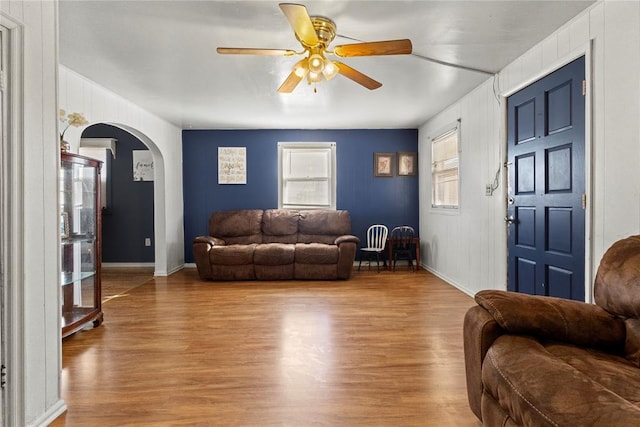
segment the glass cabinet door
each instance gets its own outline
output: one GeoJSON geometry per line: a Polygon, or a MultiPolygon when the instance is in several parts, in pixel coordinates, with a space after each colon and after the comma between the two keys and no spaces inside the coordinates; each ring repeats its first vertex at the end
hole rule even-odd
{"type": "Polygon", "coordinates": [[[90,322],[96,327],[102,322],[100,268],[100,218],[98,208],[100,200],[99,188],[100,162],[84,157],[68,153],[63,153],[60,174],[60,219],[61,253],[61,272],[60,281],[62,289],[62,333],[63,337],[80,329],[90,322]]]}

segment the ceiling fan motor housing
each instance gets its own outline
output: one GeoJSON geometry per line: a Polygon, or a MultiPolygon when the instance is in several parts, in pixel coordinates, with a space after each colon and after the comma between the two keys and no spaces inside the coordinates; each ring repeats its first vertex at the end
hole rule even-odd
{"type": "MultiPolygon", "coordinates": [[[[311,16],[310,18],[315,30],[317,36],[320,42],[319,44],[323,48],[327,48],[334,39],[336,34],[336,25],[333,21],[328,18],[320,16],[311,16]]],[[[310,46],[308,45],[298,38],[299,41],[306,47],[311,48],[317,46],[310,46]]]]}

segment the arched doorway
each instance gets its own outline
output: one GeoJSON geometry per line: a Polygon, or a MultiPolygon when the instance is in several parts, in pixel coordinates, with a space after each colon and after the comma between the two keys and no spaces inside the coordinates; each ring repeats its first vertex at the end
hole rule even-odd
{"type": "Polygon", "coordinates": [[[154,265],[154,275],[166,275],[166,240],[164,236],[164,168],[162,155],[152,140],[137,130],[125,125],[114,123],[96,123],[86,127],[82,134],[82,138],[113,138],[117,140],[114,159],[109,151],[105,157],[104,174],[107,180],[103,198],[107,201],[103,213],[103,263],[119,264],[137,266],[154,265]],[[153,161],[154,181],[134,179],[132,163],[135,154],[150,155],[153,161]]]}

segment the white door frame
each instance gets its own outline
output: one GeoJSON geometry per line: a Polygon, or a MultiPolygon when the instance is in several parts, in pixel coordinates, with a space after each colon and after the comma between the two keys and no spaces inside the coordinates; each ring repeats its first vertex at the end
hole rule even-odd
{"type": "Polygon", "coordinates": [[[8,34],[8,68],[5,72],[4,80],[4,93],[8,95],[7,101],[8,113],[6,130],[3,125],[1,148],[2,156],[0,193],[2,201],[0,251],[2,258],[2,324],[4,335],[3,347],[0,356],[6,368],[6,387],[2,393],[2,412],[0,422],[4,425],[25,425],[24,405],[25,401],[24,390],[24,320],[22,316],[24,312],[24,293],[22,278],[24,270],[24,239],[23,208],[24,204],[23,191],[23,107],[23,30],[22,25],[1,14],[0,23],[4,34],[8,34]]]}

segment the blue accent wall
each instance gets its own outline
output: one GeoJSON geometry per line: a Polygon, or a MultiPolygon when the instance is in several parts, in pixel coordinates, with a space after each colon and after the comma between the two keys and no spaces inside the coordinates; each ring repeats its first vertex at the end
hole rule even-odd
{"type": "Polygon", "coordinates": [[[133,150],[144,150],[148,149],[141,141],[129,133],[119,128],[104,124],[97,124],[87,128],[81,136],[89,138],[116,138],[116,159],[107,154],[107,161],[103,168],[108,174],[107,192],[109,193],[107,210],[103,211],[102,220],[102,262],[145,263],[154,262],[155,257],[154,220],[154,182],[148,181],[133,181],[133,150]],[[151,238],[151,246],[144,246],[145,238],[151,238]]]}
{"type": "Polygon", "coordinates": [[[350,211],[352,220],[352,233],[364,241],[367,226],[380,222],[391,228],[398,225],[411,225],[418,231],[418,176],[373,177],[373,162],[374,152],[418,152],[418,129],[384,129],[379,130],[183,130],[183,161],[185,258],[188,263],[193,262],[192,242],[194,237],[208,234],[208,220],[212,212],[221,210],[277,208],[278,200],[277,142],[335,142],[337,167],[337,208],[350,211]],[[217,150],[221,147],[247,147],[247,185],[217,185],[217,150]]]}

